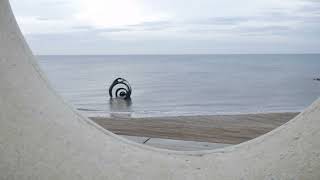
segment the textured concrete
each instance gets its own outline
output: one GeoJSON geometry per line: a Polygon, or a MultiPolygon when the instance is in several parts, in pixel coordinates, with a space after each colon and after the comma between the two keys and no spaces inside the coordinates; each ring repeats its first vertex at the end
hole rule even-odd
{"type": "Polygon", "coordinates": [[[230,144],[213,143],[203,142],[192,141],[176,140],[171,139],[155,138],[144,137],[132,136],[120,136],[132,141],[154,147],[172,150],[181,151],[190,151],[209,150],[216,149],[225,147],[230,146],[232,145],[230,144]]]}
{"type": "Polygon", "coordinates": [[[207,150],[211,150],[226,147],[231,145],[228,144],[211,143],[203,142],[190,141],[174,140],[170,139],[154,138],[150,138],[145,144],[150,146],[172,150],[183,151],[190,151],[207,150]]]}
{"type": "Polygon", "coordinates": [[[196,152],[177,152],[152,148],[125,140],[103,129],[88,119],[81,116],[64,102],[52,89],[36,64],[33,56],[20,32],[10,9],[8,0],[0,0],[0,180],[7,180],[43,180],[47,179],[58,180],[78,180],[99,179],[158,180],[172,179],[176,180],[233,179],[273,179],[291,179],[315,180],[320,179],[320,106],[319,100],[314,103],[301,114],[289,122],[273,131],[251,141],[219,150],[196,152]]]}

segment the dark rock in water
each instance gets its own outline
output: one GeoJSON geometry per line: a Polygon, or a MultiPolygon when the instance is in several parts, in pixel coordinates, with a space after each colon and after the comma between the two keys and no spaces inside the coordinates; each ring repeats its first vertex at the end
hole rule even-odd
{"type": "Polygon", "coordinates": [[[315,78],[312,80],[319,81],[320,81],[320,78],[315,78]]]}

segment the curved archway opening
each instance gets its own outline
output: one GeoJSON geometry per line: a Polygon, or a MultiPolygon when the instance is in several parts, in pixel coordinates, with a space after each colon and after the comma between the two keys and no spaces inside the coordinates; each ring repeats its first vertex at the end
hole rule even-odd
{"type": "Polygon", "coordinates": [[[80,177],[88,179],[118,179],[123,177],[127,179],[206,179],[210,178],[225,179],[290,179],[294,178],[305,179],[319,179],[319,156],[320,142],[316,141],[320,136],[319,130],[320,100],[316,101],[299,115],[288,123],[267,134],[246,143],[217,151],[181,152],[151,148],[127,141],[102,128],[72,109],[54,91],[40,70],[17,25],[7,0],[2,0],[0,4],[0,74],[0,100],[0,119],[1,123],[0,132],[1,176],[5,179],[41,179],[49,177],[55,179],[76,179],[80,177]]]}
{"type": "MultiPolygon", "coordinates": [[[[263,49],[267,46],[251,46],[260,45],[252,42],[262,37],[263,42],[269,42],[266,37],[271,37],[275,41],[273,45],[281,45],[278,40],[282,38],[286,32],[292,32],[289,25],[285,27],[274,25],[274,21],[267,25],[255,24],[249,24],[258,21],[265,23],[271,19],[281,15],[270,12],[269,16],[262,17],[250,16],[244,17],[236,16],[232,17],[223,13],[204,15],[204,19],[189,17],[185,17],[185,22],[179,18],[175,21],[163,20],[159,21],[156,17],[144,19],[139,10],[135,5],[125,7],[133,7],[122,10],[132,14],[132,19],[127,19],[128,15],[120,17],[119,12],[114,12],[118,18],[109,20],[110,14],[103,14],[105,6],[93,3],[88,4],[84,3],[80,7],[89,7],[88,11],[81,15],[76,16],[75,20],[84,21],[84,25],[71,27],[72,31],[55,30],[59,33],[51,32],[53,25],[59,25],[63,20],[29,17],[21,20],[23,30],[23,23],[30,27],[37,25],[41,33],[32,34],[33,28],[25,30],[31,45],[36,49],[43,46],[43,40],[49,42],[50,46],[59,46],[58,50],[65,48],[72,52],[100,52],[108,46],[116,52],[120,52],[131,47],[131,52],[137,53],[133,47],[137,46],[139,50],[154,46],[160,46],[159,41],[165,41],[158,52],[164,51],[172,54],[169,38],[174,37],[177,55],[85,56],[39,56],[40,63],[59,92],[77,108],[85,113],[101,125],[117,133],[142,137],[134,140],[144,143],[151,143],[150,138],[169,138],[177,140],[187,140],[187,144],[193,143],[205,148],[221,147],[225,145],[240,143],[270,131],[288,121],[315,99],[319,94],[319,83],[313,80],[317,75],[319,67],[318,56],[314,54],[306,55],[289,54],[285,55],[274,54],[244,55],[235,54],[231,55],[207,55],[213,50],[236,46],[236,53],[243,52],[243,48],[250,50],[244,52],[255,53],[251,50],[257,48],[263,49]],[[107,86],[118,76],[125,76],[133,85],[134,90],[132,102],[109,101],[107,93],[107,86]],[[181,52],[188,52],[195,49],[190,54],[197,54],[201,52],[206,55],[181,55],[181,52]],[[67,46],[60,46],[66,37],[70,38],[67,46]],[[127,40],[123,50],[117,42],[127,40]],[[240,42],[226,43],[236,36],[240,42]],[[146,44],[136,41],[143,37],[146,44]],[[92,51],[78,50],[79,46],[92,51]],[[89,34],[94,32],[100,35],[94,37],[89,34]],[[90,43],[103,45],[90,47],[90,43]],[[49,24],[42,30],[42,24],[49,24]],[[246,46],[241,46],[245,42],[250,44],[246,46]],[[191,47],[191,43],[200,42],[191,47]],[[109,42],[116,44],[110,47],[109,42]],[[269,20],[262,21],[265,17],[269,20]],[[100,41],[105,38],[106,42],[100,41]],[[209,39],[210,43],[205,46],[209,39]],[[150,132],[153,127],[154,131],[150,132]]],[[[295,11],[300,5],[291,3],[287,5],[281,3],[284,9],[276,13],[284,13],[284,11],[295,11]]],[[[186,16],[186,11],[188,7],[180,12],[186,16]]],[[[170,17],[158,15],[165,19],[170,17]]],[[[197,5],[200,11],[204,10],[197,5]]],[[[48,49],[42,49],[45,53],[48,49]]],[[[119,4],[114,5],[120,8],[119,4]]]]}

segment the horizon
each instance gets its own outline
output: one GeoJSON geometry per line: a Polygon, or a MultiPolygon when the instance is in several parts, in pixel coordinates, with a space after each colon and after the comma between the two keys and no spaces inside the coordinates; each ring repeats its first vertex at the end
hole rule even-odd
{"type": "Polygon", "coordinates": [[[36,56],[174,56],[195,55],[195,56],[202,55],[240,55],[320,55],[320,53],[265,53],[247,54],[245,53],[241,54],[235,53],[231,53],[229,54],[33,54],[36,56]]]}

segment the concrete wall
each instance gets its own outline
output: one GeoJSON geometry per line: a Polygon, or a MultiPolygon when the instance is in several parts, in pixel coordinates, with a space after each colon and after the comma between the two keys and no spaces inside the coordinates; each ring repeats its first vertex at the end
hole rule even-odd
{"type": "Polygon", "coordinates": [[[69,180],[92,179],[124,179],[161,180],[170,179],[193,180],[216,179],[220,180],[229,179],[292,179],[315,180],[320,179],[320,101],[318,100],[297,117],[279,128],[261,137],[245,143],[219,150],[198,152],[177,152],[152,148],[130,142],[119,137],[103,129],[86,118],[80,115],[64,102],[52,89],[39,69],[33,56],[20,32],[10,8],[8,0],[0,0],[0,180],[19,180],[41,180],[50,179],[54,180],[63,179],[69,180]]]}

